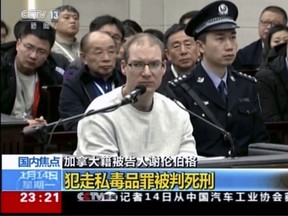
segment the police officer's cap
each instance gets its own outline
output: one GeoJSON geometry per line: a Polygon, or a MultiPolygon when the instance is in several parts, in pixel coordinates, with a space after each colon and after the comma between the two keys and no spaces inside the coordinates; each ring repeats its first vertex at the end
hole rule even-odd
{"type": "Polygon", "coordinates": [[[236,5],[229,1],[221,0],[223,1],[216,1],[206,6],[195,15],[190,21],[187,25],[185,29],[185,33],[190,36],[197,38],[203,31],[220,30],[239,28],[235,22],[238,16],[238,10],[236,6],[236,5]]]}

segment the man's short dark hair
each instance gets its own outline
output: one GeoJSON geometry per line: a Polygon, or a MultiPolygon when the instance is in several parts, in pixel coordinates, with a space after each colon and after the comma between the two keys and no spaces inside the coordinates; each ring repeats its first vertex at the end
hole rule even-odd
{"type": "Polygon", "coordinates": [[[18,20],[14,26],[13,31],[14,35],[16,39],[16,40],[20,38],[21,34],[21,33],[23,30],[26,24],[26,22],[34,21],[37,19],[24,18],[19,20],[18,20]]]}
{"type": "Polygon", "coordinates": [[[49,43],[51,48],[53,47],[55,40],[55,30],[51,25],[46,22],[41,21],[37,20],[28,20],[30,21],[25,21],[22,23],[21,24],[20,31],[18,32],[17,39],[21,39],[27,36],[28,35],[33,35],[37,37],[42,40],[47,40],[49,43]]]}
{"type": "Polygon", "coordinates": [[[269,11],[282,15],[284,23],[280,23],[283,25],[287,25],[287,15],[286,11],[282,8],[278,6],[273,5],[269,6],[266,6],[268,7],[264,8],[260,15],[261,17],[263,13],[267,11],[269,11]]]}
{"type": "Polygon", "coordinates": [[[153,35],[157,37],[160,41],[164,42],[164,36],[163,32],[157,29],[155,29],[149,28],[151,29],[147,29],[143,32],[146,33],[148,33],[153,35]]]}
{"type": "Polygon", "coordinates": [[[167,49],[167,47],[168,41],[170,36],[178,32],[183,30],[184,32],[186,25],[181,23],[182,24],[175,23],[177,24],[173,24],[170,28],[169,27],[166,31],[164,35],[164,44],[167,49]]]}
{"type": "Polygon", "coordinates": [[[141,26],[135,21],[130,19],[127,19],[123,21],[122,22],[123,25],[127,25],[131,27],[138,33],[144,32],[143,31],[143,30],[141,26]]]}
{"type": "Polygon", "coordinates": [[[100,29],[104,26],[107,25],[115,25],[121,33],[122,35],[122,40],[124,39],[125,31],[123,25],[119,19],[115,17],[108,15],[102,15],[104,16],[99,16],[94,19],[90,24],[89,29],[90,32],[99,30],[100,29]]]}
{"type": "Polygon", "coordinates": [[[192,10],[194,11],[189,11],[182,15],[179,20],[179,24],[184,24],[184,21],[187,19],[191,19],[200,11],[196,10],[192,10]]]}
{"type": "Polygon", "coordinates": [[[67,10],[68,12],[72,12],[77,14],[78,18],[80,17],[79,11],[74,7],[70,5],[63,5],[61,6],[60,6],[54,9],[53,12],[52,16],[51,17],[51,22],[57,22],[59,17],[60,13],[67,10]],[[54,14],[56,13],[59,15],[54,14]]]}

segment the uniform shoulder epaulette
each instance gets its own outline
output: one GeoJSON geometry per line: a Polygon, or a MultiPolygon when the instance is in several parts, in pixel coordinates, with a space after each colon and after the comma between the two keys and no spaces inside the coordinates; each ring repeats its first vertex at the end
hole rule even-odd
{"type": "Polygon", "coordinates": [[[257,79],[254,77],[245,73],[237,71],[231,71],[235,74],[233,75],[238,75],[236,76],[244,78],[255,83],[257,82],[257,79]]]}
{"type": "Polygon", "coordinates": [[[170,87],[175,87],[179,85],[187,80],[191,77],[192,73],[187,73],[189,74],[186,74],[179,76],[173,80],[169,81],[168,83],[170,87]]]}

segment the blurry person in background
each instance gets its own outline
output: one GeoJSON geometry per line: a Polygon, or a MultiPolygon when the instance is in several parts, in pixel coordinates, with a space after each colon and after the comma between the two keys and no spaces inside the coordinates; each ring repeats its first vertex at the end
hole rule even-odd
{"type": "MultiPolygon", "coordinates": [[[[98,31],[105,32],[109,34],[114,40],[116,44],[116,47],[117,55],[122,45],[124,39],[125,31],[123,25],[119,19],[115,17],[108,15],[101,15],[103,16],[99,16],[92,20],[89,26],[89,32],[98,31]]],[[[64,80],[65,79],[71,76],[76,72],[83,66],[83,61],[79,58],[76,59],[76,60],[71,63],[65,72],[64,76],[64,80]]],[[[116,63],[116,68],[119,72],[119,75],[122,76],[119,60],[116,63]]]]}
{"type": "Polygon", "coordinates": [[[157,37],[160,41],[164,43],[164,36],[163,32],[157,29],[149,28],[151,29],[148,29],[144,30],[144,33],[148,33],[153,35],[157,37]]]}
{"type": "Polygon", "coordinates": [[[269,55],[270,50],[274,47],[280,44],[285,43],[288,41],[288,26],[281,25],[277,25],[273,27],[272,27],[268,33],[264,41],[262,66],[263,64],[264,66],[267,62],[267,59],[269,55]]]}
{"type": "Polygon", "coordinates": [[[52,24],[56,31],[56,38],[55,43],[52,49],[53,52],[59,53],[65,56],[69,61],[70,62],[74,61],[78,56],[79,58],[80,47],[79,43],[77,40],[76,36],[79,31],[79,13],[77,9],[70,5],[62,5],[64,6],[57,7],[53,12],[53,16],[51,20],[52,24]]]}
{"type": "Polygon", "coordinates": [[[124,58],[124,46],[127,41],[128,40],[132,38],[133,36],[137,34],[137,32],[131,27],[127,25],[123,25],[125,33],[124,35],[124,39],[119,51],[117,57],[120,61],[121,60],[124,58]]]}
{"type": "Polygon", "coordinates": [[[238,50],[236,57],[233,64],[234,69],[238,70],[247,69],[253,69],[258,70],[261,64],[263,48],[264,41],[268,32],[273,26],[278,25],[287,25],[287,15],[286,11],[282,8],[278,6],[267,6],[261,13],[259,18],[258,27],[258,33],[260,38],[248,45],[243,48],[238,50]]]}
{"type": "MultiPolygon", "coordinates": [[[[78,71],[64,81],[60,95],[59,106],[59,111],[61,118],[66,118],[80,114],[85,112],[90,103],[97,97],[111,91],[115,88],[125,83],[124,81],[115,67],[116,63],[117,53],[116,43],[110,35],[104,32],[98,31],[95,31],[88,33],[82,38],[80,43],[81,51],[81,58],[84,64],[78,71]]],[[[78,120],[64,124],[64,129],[69,130],[76,131],[77,129],[78,120]]]]}
{"type": "Polygon", "coordinates": [[[193,11],[189,11],[182,15],[180,18],[178,23],[181,24],[186,24],[200,11],[196,10],[191,10],[193,11]]]}
{"type": "Polygon", "coordinates": [[[143,30],[141,26],[134,20],[128,19],[127,19],[123,21],[122,22],[123,25],[127,25],[131,27],[138,33],[144,32],[143,31],[143,30]]]}
{"type": "Polygon", "coordinates": [[[260,98],[260,102],[262,109],[262,114],[264,121],[269,122],[288,121],[288,44],[287,39],[286,43],[275,46],[270,52],[267,62],[264,67],[259,70],[256,74],[257,82],[257,87],[259,94],[260,98]]]}
{"type": "MultiPolygon", "coordinates": [[[[288,41],[279,45],[275,46],[271,49],[267,58],[266,64],[260,68],[260,70],[256,73],[257,83],[257,89],[259,93],[261,107],[262,111],[261,113],[265,122],[275,122],[288,121],[288,58],[288,41]]],[[[284,134],[278,133],[276,132],[272,134],[269,134],[272,143],[284,143],[284,134]]]]}
{"type": "Polygon", "coordinates": [[[9,31],[8,27],[4,21],[2,19],[1,22],[1,44],[6,42],[6,39],[8,35],[9,31]]]}
{"type": "MultiPolygon", "coordinates": [[[[62,75],[64,74],[65,70],[69,65],[70,63],[68,59],[63,55],[60,53],[58,53],[51,51],[49,56],[48,57],[49,64],[53,67],[54,64],[56,66],[55,69],[58,72],[62,75]]],[[[25,27],[26,23],[28,22],[28,23],[36,19],[19,19],[14,26],[13,32],[16,39],[17,40],[20,38],[21,34],[21,33],[25,27]]],[[[12,45],[15,42],[11,42],[12,45]]],[[[11,46],[7,44],[7,47],[11,46]]]]}
{"type": "Polygon", "coordinates": [[[55,66],[50,64],[47,60],[55,40],[55,31],[48,23],[40,21],[35,20],[25,23],[20,33],[16,43],[12,46],[8,48],[1,55],[1,112],[15,117],[27,119],[30,125],[41,124],[46,123],[47,105],[41,93],[42,86],[55,85],[62,84],[62,75],[55,71],[55,66]]]}
{"type": "Polygon", "coordinates": [[[185,34],[185,29],[186,25],[182,24],[174,24],[165,32],[164,41],[166,58],[168,59],[166,72],[163,78],[161,85],[157,91],[161,93],[166,94],[166,87],[168,82],[191,71],[196,65],[198,58],[198,53],[196,43],[193,37],[191,37],[185,34]]]}

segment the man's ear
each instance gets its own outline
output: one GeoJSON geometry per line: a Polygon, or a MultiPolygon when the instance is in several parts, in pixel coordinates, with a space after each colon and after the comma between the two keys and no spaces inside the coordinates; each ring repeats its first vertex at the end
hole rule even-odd
{"type": "Polygon", "coordinates": [[[51,22],[51,26],[56,30],[57,30],[57,22],[51,22]]]}
{"type": "Polygon", "coordinates": [[[167,48],[165,48],[165,53],[166,59],[171,60],[170,57],[169,52],[167,48]]]}
{"type": "Polygon", "coordinates": [[[18,51],[18,48],[21,42],[19,41],[22,39],[17,39],[16,46],[16,51],[18,51]]]}
{"type": "Polygon", "coordinates": [[[123,58],[121,61],[121,70],[122,74],[126,76],[126,70],[127,64],[125,60],[123,58]]]}
{"type": "Polygon", "coordinates": [[[86,53],[82,51],[80,53],[80,57],[84,64],[86,65],[87,64],[86,57],[86,53]]]}
{"type": "Polygon", "coordinates": [[[163,60],[163,76],[164,76],[166,72],[166,68],[167,64],[166,60],[163,60]]]}
{"type": "Polygon", "coordinates": [[[205,44],[201,41],[200,40],[196,40],[196,44],[198,53],[198,56],[202,56],[204,52],[204,48],[205,44]]]}

